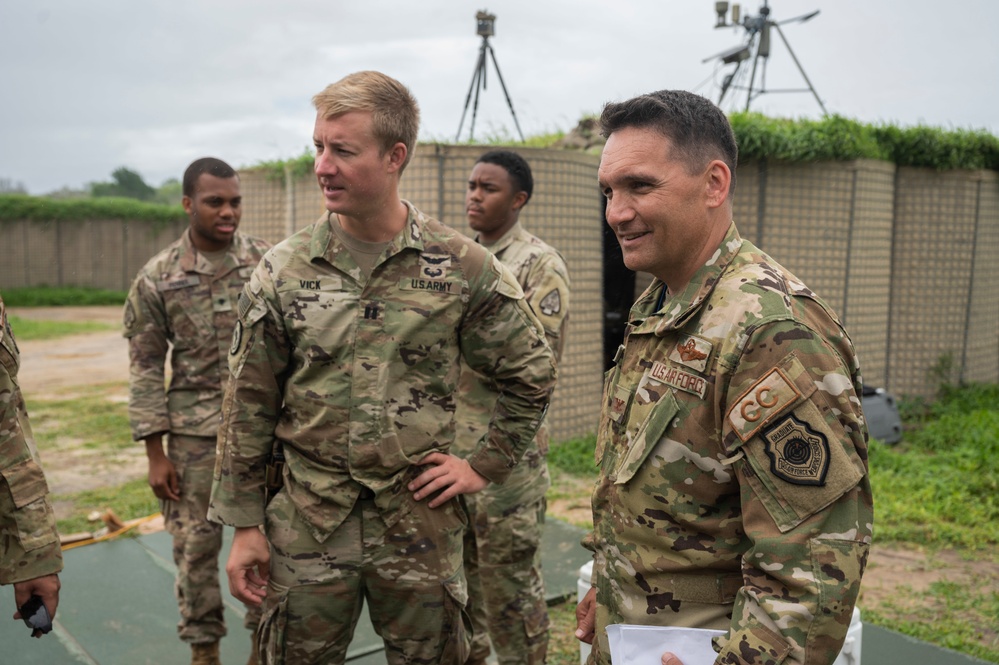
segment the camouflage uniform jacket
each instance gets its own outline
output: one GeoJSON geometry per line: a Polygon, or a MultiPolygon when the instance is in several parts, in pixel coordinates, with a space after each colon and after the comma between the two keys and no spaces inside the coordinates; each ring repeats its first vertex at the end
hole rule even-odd
{"type": "MultiPolygon", "coordinates": [[[[552,247],[526,231],[518,221],[502,238],[488,248],[515,276],[525,293],[525,297],[544,328],[546,339],[558,362],[564,348],[570,298],[568,270],[562,256],[552,247]]],[[[549,428],[546,422],[541,425],[534,440],[509,478],[501,485],[490,485],[484,492],[498,506],[508,507],[536,502],[543,497],[550,484],[545,461],[549,444],[549,428]]],[[[496,394],[489,378],[472,370],[463,361],[457,407],[458,434],[455,443],[455,453],[462,456],[469,454],[487,430],[496,394]]]]}
{"type": "Polygon", "coordinates": [[[606,379],[596,456],[601,469],[593,497],[596,599],[625,623],[683,625],[683,601],[728,605],[733,612],[727,635],[715,639],[719,663],[820,665],[835,660],[848,629],[872,538],[873,509],[867,467],[867,435],[860,402],[861,380],[852,343],[833,312],[796,278],[739,235],[733,223],[715,255],[699,269],[685,289],[657,308],[664,284],[656,279],[633,308],[625,341],[606,379]]]}
{"type": "Polygon", "coordinates": [[[225,395],[210,518],[236,527],[263,524],[265,466],[275,441],[281,442],[285,458],[284,489],[320,543],[345,519],[364,487],[371,491],[388,527],[393,525],[413,500],[406,486],[421,470],[414,464],[433,451],[448,452],[455,438],[455,399],[461,356],[473,367],[493,375],[498,389],[492,428],[467,459],[475,470],[494,483],[504,480],[521,457],[543,417],[555,378],[554,359],[513,275],[485,249],[407,204],[409,215],[404,229],[390,241],[366,282],[348,250],[336,237],[329,224],[338,222],[330,215],[279,244],[265,256],[240,298],[237,329],[230,355],[232,378],[225,395]]]}
{"type": "Polygon", "coordinates": [[[13,584],[60,572],[63,566],[62,554],[54,516],[47,498],[48,488],[38,457],[27,416],[25,405],[17,380],[19,365],[19,352],[11,331],[2,299],[0,299],[0,584],[13,584]]]}
{"type": "Polygon", "coordinates": [[[188,228],[180,238],[151,259],[140,271],[130,290],[124,311],[124,335],[129,341],[130,363],[130,389],[129,412],[134,440],[165,432],[215,438],[221,413],[222,393],[228,377],[227,356],[236,319],[236,301],[243,286],[269,245],[262,240],[236,233],[219,269],[195,250],[188,228]],[[165,365],[169,347],[172,371],[169,388],[165,391],[165,365]]]}

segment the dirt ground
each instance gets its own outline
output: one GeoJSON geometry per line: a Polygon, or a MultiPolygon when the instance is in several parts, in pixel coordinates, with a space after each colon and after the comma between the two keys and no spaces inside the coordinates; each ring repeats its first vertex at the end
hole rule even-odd
{"type": "MultiPolygon", "coordinates": [[[[117,330],[70,336],[51,341],[21,342],[22,363],[21,384],[30,406],[32,399],[62,396],[75,387],[109,384],[107,396],[110,400],[127,401],[128,360],[127,345],[117,330]]],[[[959,553],[946,551],[929,554],[918,549],[902,549],[876,545],[872,551],[862,589],[861,606],[876,607],[888,600],[898,604],[908,597],[921,604],[918,594],[939,581],[961,582],[974,581],[976,586],[985,585],[999,592],[999,561],[966,561],[959,553]]],[[[42,460],[53,492],[57,494],[116,484],[146,476],[145,449],[138,443],[110,460],[105,453],[90,451],[68,444],[55,455],[49,455],[42,460]]],[[[569,498],[553,498],[548,505],[550,513],[572,523],[583,523],[589,519],[588,482],[579,480],[556,483],[559,494],[569,498]]],[[[49,308],[11,309],[13,315],[28,318],[106,322],[117,326],[120,322],[121,307],[49,308]]]]}
{"type": "MultiPolygon", "coordinates": [[[[98,307],[11,308],[9,313],[20,318],[76,321],[92,321],[114,325],[116,329],[62,337],[54,340],[18,341],[21,354],[20,384],[28,405],[30,419],[33,400],[71,398],[77,390],[97,385],[106,386],[107,400],[125,403],[128,399],[128,345],[120,332],[122,307],[98,307]]],[[[117,448],[111,453],[104,449],[87,448],[71,440],[42,453],[47,480],[53,494],[66,494],[118,484],[146,476],[147,471],[145,449],[141,442],[117,448]]],[[[70,506],[56,502],[53,507],[60,518],[65,516],[70,506]]],[[[36,431],[45,424],[33,421],[33,426],[36,431]]]]}

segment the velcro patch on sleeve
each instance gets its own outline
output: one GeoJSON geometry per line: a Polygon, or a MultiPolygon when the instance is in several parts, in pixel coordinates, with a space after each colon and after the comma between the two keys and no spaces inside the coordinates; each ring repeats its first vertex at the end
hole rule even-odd
{"type": "Polygon", "coordinates": [[[774,367],[743,394],[730,409],[727,417],[734,431],[743,442],[747,442],[776,417],[801,400],[803,396],[791,379],[780,367],[774,367]]]}
{"type": "Polygon", "coordinates": [[[830,458],[829,440],[825,434],[814,429],[791,413],[781,418],[763,432],[762,437],[765,442],[765,449],[771,463],[771,473],[777,478],[796,485],[824,486],[830,458]]]}

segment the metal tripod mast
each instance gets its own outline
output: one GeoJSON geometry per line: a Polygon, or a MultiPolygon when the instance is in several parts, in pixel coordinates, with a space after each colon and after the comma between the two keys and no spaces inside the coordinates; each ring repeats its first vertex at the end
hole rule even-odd
{"type": "Polygon", "coordinates": [[[828,116],[827,110],[784,34],[781,25],[792,22],[804,22],[819,14],[818,10],[790,19],[778,22],[771,19],[768,0],[764,0],[759,16],[746,16],[740,22],[738,5],[733,5],[732,23],[726,23],[725,16],[728,9],[729,2],[716,2],[718,21],[714,27],[723,27],[742,26],[749,35],[746,44],[742,47],[729,50],[705,60],[717,58],[726,64],[736,63],[736,68],[723,81],[718,102],[719,106],[730,89],[742,87],[735,84],[735,80],[745,60],[753,58],[749,87],[743,88],[747,91],[745,110],[749,110],[752,100],[764,93],[781,92],[811,92],[823,113],[828,116]],[[790,54],[795,65],[807,85],[806,89],[766,89],[766,71],[770,50],[772,29],[776,29],[778,35],[790,54]],[[756,84],[758,70],[760,75],[759,88],[756,84]]]}
{"type": "Polygon", "coordinates": [[[476,65],[471,84],[466,99],[455,141],[459,141],[461,132],[469,106],[472,101],[474,91],[474,100],[470,128],[469,140],[474,140],[474,127],[478,109],[480,90],[485,90],[487,86],[487,55],[491,59],[521,141],[525,141],[508,92],[506,87],[493,49],[488,38],[494,34],[495,15],[482,11],[476,14],[477,22],[477,32],[482,38],[476,65]]]}

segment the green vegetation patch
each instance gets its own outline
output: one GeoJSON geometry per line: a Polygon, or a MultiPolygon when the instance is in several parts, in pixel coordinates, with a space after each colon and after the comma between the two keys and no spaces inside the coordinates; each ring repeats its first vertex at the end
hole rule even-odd
{"type": "Polygon", "coordinates": [[[870,466],[875,505],[875,536],[878,541],[906,541],[930,547],[950,547],[975,550],[994,549],[999,542],[999,436],[999,385],[970,385],[961,387],[943,387],[938,400],[920,412],[907,408],[906,433],[903,442],[892,448],[874,440],[871,446],[870,466]]]}
{"type": "Polygon", "coordinates": [[[6,306],[11,307],[74,306],[90,306],[113,305],[123,306],[127,297],[127,292],[86,287],[58,287],[40,286],[32,287],[4,289],[1,294],[6,306]]]}
{"type": "Polygon", "coordinates": [[[596,440],[595,434],[586,437],[574,439],[557,444],[551,446],[547,459],[549,466],[571,475],[582,476],[595,476],[597,469],[594,455],[596,440]]]}
{"type": "Polygon", "coordinates": [[[26,319],[12,316],[9,319],[15,338],[19,341],[44,340],[54,339],[69,335],[118,329],[115,325],[91,321],[76,322],[26,319]]]}
{"type": "Polygon", "coordinates": [[[87,517],[93,511],[103,511],[109,508],[124,521],[147,516],[160,511],[159,503],[145,479],[138,479],[120,485],[75,493],[52,496],[53,501],[73,503],[73,507],[70,516],[56,521],[58,530],[62,534],[85,532],[91,532],[100,528],[103,524],[88,521],[87,517]]]}
{"type": "Polygon", "coordinates": [[[0,220],[31,220],[45,222],[64,220],[73,221],[120,219],[137,222],[169,223],[187,219],[182,206],[142,202],[135,199],[108,197],[61,200],[17,194],[1,194],[0,199],[0,220]]]}
{"type": "Polygon", "coordinates": [[[864,621],[890,629],[939,646],[957,651],[994,663],[999,663],[999,635],[995,632],[999,621],[999,594],[987,589],[994,588],[986,578],[962,585],[946,581],[935,582],[925,591],[912,590],[876,607],[864,609],[864,621]]]}
{"type": "Polygon", "coordinates": [[[131,435],[126,400],[108,398],[117,384],[109,386],[92,386],[88,391],[76,396],[53,399],[40,399],[26,398],[29,415],[36,442],[40,451],[57,450],[62,442],[71,441],[86,449],[105,450],[113,452],[134,446],[131,435]]]}

